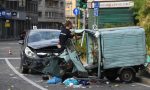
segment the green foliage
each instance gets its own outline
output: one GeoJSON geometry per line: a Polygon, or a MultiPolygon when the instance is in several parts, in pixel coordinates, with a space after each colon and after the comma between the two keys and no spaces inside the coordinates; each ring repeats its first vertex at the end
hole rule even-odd
{"type": "Polygon", "coordinates": [[[75,6],[85,9],[87,8],[87,0],[77,0],[77,5],[75,6]]]}
{"type": "Polygon", "coordinates": [[[136,19],[138,19],[138,21],[139,21],[137,25],[139,25],[143,27],[144,27],[146,35],[146,41],[148,50],[150,50],[150,0],[134,0],[135,4],[134,9],[136,15],[136,19]]]}
{"type": "Polygon", "coordinates": [[[83,62],[84,61],[85,61],[86,55],[86,37],[84,37],[83,46],[81,48],[81,39],[76,41],[75,47],[76,45],[76,50],[80,53],[82,53],[81,57],[83,62]],[[84,59],[85,60],[83,60],[83,59],[84,59]]]}

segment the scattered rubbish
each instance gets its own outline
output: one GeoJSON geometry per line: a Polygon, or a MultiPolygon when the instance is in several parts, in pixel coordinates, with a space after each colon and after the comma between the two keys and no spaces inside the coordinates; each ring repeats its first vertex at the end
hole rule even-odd
{"type": "Polygon", "coordinates": [[[79,85],[79,83],[76,79],[72,78],[70,78],[66,79],[63,83],[67,86],[70,86],[70,84],[73,85],[71,84],[75,85],[79,85]]]}
{"type": "Polygon", "coordinates": [[[134,87],[136,86],[134,85],[130,85],[134,87]]]}
{"type": "Polygon", "coordinates": [[[107,81],[106,82],[107,85],[111,83],[107,81]]]}
{"type": "Polygon", "coordinates": [[[71,87],[76,88],[82,88],[82,87],[81,83],[80,85],[74,85],[71,87]]]}
{"type": "Polygon", "coordinates": [[[79,82],[79,84],[84,85],[82,86],[89,85],[90,84],[88,80],[78,80],[79,82]]]}
{"type": "Polygon", "coordinates": [[[56,84],[62,82],[62,79],[58,77],[54,76],[54,77],[46,82],[49,84],[56,84]]]}
{"type": "Polygon", "coordinates": [[[120,85],[117,84],[113,86],[117,87],[120,85]]]}
{"type": "Polygon", "coordinates": [[[42,80],[39,80],[35,82],[40,83],[44,81],[42,80]]]}

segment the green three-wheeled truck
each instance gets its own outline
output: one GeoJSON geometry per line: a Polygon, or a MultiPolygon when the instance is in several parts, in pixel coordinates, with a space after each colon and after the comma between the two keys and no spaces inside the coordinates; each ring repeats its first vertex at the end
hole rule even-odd
{"type": "MultiPolygon", "coordinates": [[[[146,63],[146,51],[145,34],[144,29],[140,27],[121,27],[117,28],[113,28],[94,30],[84,30],[83,33],[83,37],[86,38],[86,64],[81,63],[81,61],[77,52],[74,47],[74,43],[70,40],[67,46],[65,51],[61,54],[58,55],[59,58],[64,59],[65,62],[69,62],[71,60],[73,64],[73,67],[71,72],[78,72],[78,76],[81,77],[87,77],[93,75],[98,77],[99,78],[105,77],[110,80],[114,80],[119,77],[120,80],[124,82],[131,82],[136,77],[136,73],[141,69],[143,68],[145,63],[146,63]]],[[[50,73],[54,73],[51,70],[51,72],[46,68],[43,70],[46,71],[50,73]]]]}

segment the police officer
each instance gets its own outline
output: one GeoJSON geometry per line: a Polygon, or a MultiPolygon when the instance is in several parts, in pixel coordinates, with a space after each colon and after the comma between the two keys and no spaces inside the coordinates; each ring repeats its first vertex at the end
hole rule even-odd
{"type": "Polygon", "coordinates": [[[70,29],[72,29],[72,25],[71,21],[66,21],[65,26],[66,27],[62,29],[59,37],[59,45],[58,43],[57,47],[60,48],[60,52],[61,52],[65,49],[66,43],[69,38],[73,38],[74,37],[73,33],[72,35],[70,29]]]}

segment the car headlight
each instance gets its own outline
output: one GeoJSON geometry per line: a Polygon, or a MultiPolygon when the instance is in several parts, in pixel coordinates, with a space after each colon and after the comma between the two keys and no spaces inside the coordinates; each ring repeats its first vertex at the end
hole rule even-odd
{"type": "Polygon", "coordinates": [[[37,56],[33,51],[30,51],[32,50],[28,47],[25,48],[25,53],[27,57],[34,58],[38,57],[37,56]]]}

